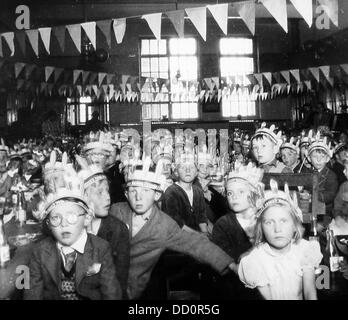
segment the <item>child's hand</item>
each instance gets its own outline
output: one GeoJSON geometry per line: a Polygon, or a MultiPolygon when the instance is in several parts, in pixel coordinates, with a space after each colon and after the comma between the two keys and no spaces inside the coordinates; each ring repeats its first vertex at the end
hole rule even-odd
{"type": "Polygon", "coordinates": [[[234,262],[233,262],[229,265],[229,269],[234,272],[234,273],[238,275],[238,264],[237,264],[234,262]]]}

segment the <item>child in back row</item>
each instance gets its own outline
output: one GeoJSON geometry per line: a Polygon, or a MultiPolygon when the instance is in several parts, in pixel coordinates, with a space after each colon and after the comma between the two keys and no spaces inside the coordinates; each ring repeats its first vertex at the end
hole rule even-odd
{"type": "Polygon", "coordinates": [[[317,299],[315,283],[315,267],[317,267],[322,259],[319,244],[302,239],[303,228],[302,225],[302,213],[298,207],[296,199],[291,199],[287,185],[284,192],[279,190],[276,182],[271,179],[271,191],[266,191],[257,213],[257,220],[255,230],[255,247],[246,255],[241,260],[238,271],[240,279],[248,288],[257,288],[264,298],[270,300],[313,300],[317,299]]]}

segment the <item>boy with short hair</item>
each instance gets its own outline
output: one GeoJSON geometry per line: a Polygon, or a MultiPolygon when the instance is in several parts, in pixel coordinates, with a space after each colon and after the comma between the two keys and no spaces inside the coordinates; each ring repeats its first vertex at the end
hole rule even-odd
{"type": "Polygon", "coordinates": [[[197,232],[188,232],[180,228],[178,224],[169,216],[163,212],[156,206],[155,202],[159,200],[165,183],[165,177],[161,175],[160,171],[163,167],[156,168],[156,172],[149,171],[150,164],[145,161],[142,168],[137,170],[131,171],[128,179],[126,196],[127,195],[128,203],[122,203],[114,204],[111,209],[111,214],[115,216],[128,225],[131,232],[131,258],[128,285],[128,295],[130,299],[135,299],[140,297],[144,291],[150,279],[151,273],[163,252],[168,249],[187,254],[204,263],[208,264],[222,274],[232,270],[236,273],[236,265],[233,260],[223,251],[218,247],[209,241],[207,237],[197,232]]]}
{"type": "Polygon", "coordinates": [[[266,123],[264,121],[261,126],[255,133],[251,139],[251,148],[259,167],[263,169],[265,173],[291,173],[291,169],[287,168],[284,163],[278,161],[276,157],[282,143],[281,132],[280,130],[277,134],[274,132],[275,128],[274,124],[269,128],[266,127],[266,123]]]}
{"type": "Polygon", "coordinates": [[[90,224],[92,216],[83,193],[82,182],[75,176],[65,176],[67,188],[57,189],[55,193],[49,194],[37,214],[37,218],[48,225],[51,235],[38,243],[34,249],[29,266],[30,272],[30,289],[24,291],[24,299],[33,300],[83,300],[120,299],[122,295],[121,289],[117,278],[109,244],[104,240],[86,232],[86,226],[90,224]]]}

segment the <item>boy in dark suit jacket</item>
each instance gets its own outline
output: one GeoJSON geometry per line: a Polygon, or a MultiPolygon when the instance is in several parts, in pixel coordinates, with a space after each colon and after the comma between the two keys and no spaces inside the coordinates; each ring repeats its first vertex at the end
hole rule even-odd
{"type": "MultiPolygon", "coordinates": [[[[103,240],[86,232],[86,226],[90,223],[91,215],[86,201],[81,194],[82,189],[78,186],[75,190],[61,189],[57,192],[48,196],[38,218],[47,223],[52,235],[39,242],[35,248],[30,263],[30,288],[24,291],[24,299],[33,300],[50,300],[54,299],[77,300],[121,299],[122,293],[116,274],[109,244],[103,240]]],[[[70,186],[75,184],[70,182],[70,186]]]]}

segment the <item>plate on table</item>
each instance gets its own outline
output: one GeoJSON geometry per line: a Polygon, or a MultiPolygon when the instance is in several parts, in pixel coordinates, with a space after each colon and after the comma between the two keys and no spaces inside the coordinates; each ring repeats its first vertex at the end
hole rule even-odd
{"type": "Polygon", "coordinates": [[[8,237],[8,241],[10,245],[17,247],[24,246],[38,239],[42,234],[43,233],[40,232],[36,233],[28,233],[15,236],[12,236],[8,237]]]}

